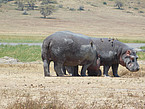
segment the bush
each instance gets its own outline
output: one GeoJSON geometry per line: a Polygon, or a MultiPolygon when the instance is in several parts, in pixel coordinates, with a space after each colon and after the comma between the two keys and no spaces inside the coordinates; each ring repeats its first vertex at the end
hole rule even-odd
{"type": "Polygon", "coordinates": [[[138,8],[133,8],[136,10],[138,10],[138,8]]]}
{"type": "Polygon", "coordinates": [[[63,5],[60,5],[57,7],[62,8],[63,8],[63,5]]]}
{"type": "Polygon", "coordinates": [[[57,1],[53,0],[42,0],[42,1],[41,5],[50,4],[57,4],[57,1]]]}
{"type": "Polygon", "coordinates": [[[54,5],[44,5],[46,6],[41,6],[40,8],[40,12],[44,17],[45,18],[50,15],[55,11],[56,11],[56,9],[54,5]]]}
{"type": "Polygon", "coordinates": [[[104,5],[107,5],[107,2],[103,2],[104,5]]]}
{"type": "Polygon", "coordinates": [[[84,11],[84,6],[80,6],[78,10],[80,11],[84,11]]]}
{"type": "Polygon", "coordinates": [[[24,3],[22,2],[18,2],[17,6],[18,4],[18,9],[22,11],[24,10],[24,3]]]}
{"type": "Polygon", "coordinates": [[[139,11],[139,13],[144,13],[144,11],[139,11]]]}
{"type": "Polygon", "coordinates": [[[73,8],[68,9],[71,11],[75,11],[77,9],[73,8]]]}
{"type": "Polygon", "coordinates": [[[122,6],[123,8],[123,3],[119,1],[116,1],[115,7],[116,6],[119,8],[117,9],[121,9],[122,6]]]}
{"type": "Polygon", "coordinates": [[[29,15],[28,14],[25,9],[24,12],[21,14],[25,15],[29,15]]]}

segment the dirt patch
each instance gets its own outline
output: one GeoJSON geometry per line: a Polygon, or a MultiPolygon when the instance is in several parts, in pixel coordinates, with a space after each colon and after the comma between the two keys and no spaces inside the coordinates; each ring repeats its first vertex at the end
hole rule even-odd
{"type": "Polygon", "coordinates": [[[0,108],[3,109],[14,102],[19,99],[24,99],[29,95],[33,100],[38,99],[45,96],[49,98],[50,99],[54,98],[54,94],[56,96],[58,100],[62,102],[63,104],[71,109],[72,108],[80,107],[84,107],[83,109],[92,107],[94,106],[100,108],[109,108],[107,107],[114,108],[143,108],[145,105],[145,65],[143,64],[139,66],[141,66],[141,70],[140,71],[131,73],[124,68],[123,67],[119,67],[119,74],[122,76],[118,78],[112,77],[107,77],[109,78],[103,77],[56,77],[56,75],[53,69],[53,63],[51,63],[51,73],[52,77],[44,77],[43,73],[43,69],[42,62],[23,63],[17,62],[12,64],[8,63],[2,64],[0,64],[0,99],[0,108]]]}

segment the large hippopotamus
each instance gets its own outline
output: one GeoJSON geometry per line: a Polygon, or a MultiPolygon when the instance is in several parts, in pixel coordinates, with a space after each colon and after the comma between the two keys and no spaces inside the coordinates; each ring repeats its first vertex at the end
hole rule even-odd
{"type": "Polygon", "coordinates": [[[46,76],[50,76],[49,65],[52,60],[54,63],[54,68],[56,72],[57,76],[64,76],[63,66],[72,66],[77,67],[78,65],[82,65],[81,76],[85,76],[87,68],[91,65],[96,65],[97,63],[97,58],[98,56],[96,51],[96,47],[93,43],[92,39],[90,37],[82,35],[83,34],[78,34],[67,31],[59,31],[61,32],[57,32],[49,36],[43,41],[42,48],[42,56],[44,71],[44,75],[46,76]]]}
{"type": "MultiPolygon", "coordinates": [[[[101,64],[104,68],[103,67],[103,72],[104,76],[109,76],[108,73],[109,68],[112,67],[113,74],[115,77],[119,77],[118,72],[118,67],[120,63],[121,65],[126,67],[129,71],[134,72],[139,70],[139,66],[137,62],[138,56],[137,56],[135,51],[134,50],[123,43],[117,40],[112,39],[108,38],[92,38],[93,41],[96,47],[98,55],[99,55],[100,59],[100,66],[101,64]]],[[[94,74],[95,69],[90,69],[89,72],[91,75],[95,75],[95,72],[94,74]]]]}

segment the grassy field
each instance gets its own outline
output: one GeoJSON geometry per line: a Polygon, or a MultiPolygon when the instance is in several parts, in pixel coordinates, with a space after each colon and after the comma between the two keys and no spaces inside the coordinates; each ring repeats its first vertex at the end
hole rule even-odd
{"type": "Polygon", "coordinates": [[[4,42],[11,43],[9,42],[14,43],[42,43],[43,41],[46,37],[47,36],[24,36],[10,35],[0,35],[0,42],[4,42]]]}
{"type": "Polygon", "coordinates": [[[22,62],[29,62],[34,61],[41,60],[41,47],[39,46],[35,46],[21,45],[14,46],[6,45],[1,45],[0,48],[0,53],[1,51],[0,57],[2,57],[6,56],[11,57],[17,59],[22,62]]]}
{"type": "MultiPolygon", "coordinates": [[[[0,35],[0,42],[15,43],[42,43],[43,41],[47,36],[19,36],[15,35],[17,36],[13,35],[0,35]]],[[[135,40],[129,39],[125,39],[119,38],[118,40],[124,43],[145,43],[145,41],[143,40],[133,39],[135,40]]]]}
{"type": "MultiPolygon", "coordinates": [[[[28,62],[41,60],[41,48],[40,46],[36,46],[20,45],[15,46],[7,45],[0,45],[0,53],[1,51],[0,58],[1,58],[5,56],[11,57],[17,59],[22,62],[28,62]]],[[[139,56],[139,60],[145,60],[145,53],[143,52],[138,52],[137,55],[139,56]]],[[[142,47],[143,50],[145,47],[142,47]]]]}

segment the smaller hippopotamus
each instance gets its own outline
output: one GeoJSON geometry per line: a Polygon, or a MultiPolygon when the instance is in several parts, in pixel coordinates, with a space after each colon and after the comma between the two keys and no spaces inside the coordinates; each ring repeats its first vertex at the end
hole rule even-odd
{"type": "MultiPolygon", "coordinates": [[[[100,65],[103,66],[104,66],[103,72],[104,76],[109,76],[108,73],[110,67],[112,67],[113,74],[115,77],[119,77],[118,72],[118,68],[119,64],[120,64],[128,69],[129,71],[134,72],[139,70],[139,64],[137,62],[138,56],[136,54],[135,50],[134,50],[125,44],[117,40],[108,38],[92,38],[93,41],[96,47],[97,51],[97,53],[100,57],[100,65]]],[[[91,73],[91,70],[90,71],[91,73]]]]}
{"type": "Polygon", "coordinates": [[[49,36],[43,41],[42,48],[42,56],[44,71],[44,75],[46,76],[50,76],[49,65],[52,60],[54,63],[54,68],[57,75],[58,76],[64,76],[64,66],[75,66],[82,65],[81,76],[86,76],[86,72],[87,68],[91,65],[95,65],[97,64],[96,61],[98,57],[96,49],[96,47],[90,37],[80,34],[72,33],[74,32],[64,31],[59,31],[61,32],[57,32],[49,36]]]}
{"type": "MultiPolygon", "coordinates": [[[[100,66],[100,60],[99,56],[96,62],[98,64],[94,65],[93,64],[91,65],[87,68],[87,72],[88,76],[101,76],[102,73],[100,69],[99,70],[100,66]]],[[[78,66],[64,66],[63,69],[65,76],[66,74],[66,69],[68,71],[69,75],[76,76],[80,76],[78,73],[78,66]]]]}

